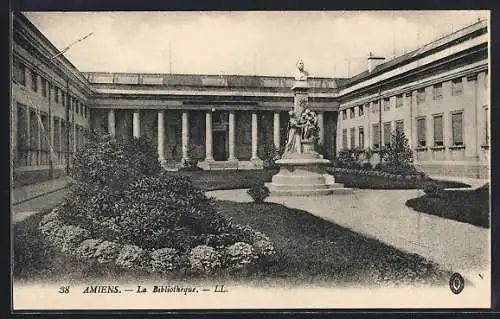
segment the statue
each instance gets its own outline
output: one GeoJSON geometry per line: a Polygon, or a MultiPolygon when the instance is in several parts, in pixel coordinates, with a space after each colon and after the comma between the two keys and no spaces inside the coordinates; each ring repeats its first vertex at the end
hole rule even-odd
{"type": "Polygon", "coordinates": [[[290,118],[288,128],[288,134],[287,141],[284,152],[284,157],[288,154],[297,153],[301,153],[302,151],[301,143],[302,137],[302,126],[296,113],[293,110],[289,111],[290,118]]]}
{"type": "Polygon", "coordinates": [[[295,75],[295,80],[300,81],[306,81],[308,76],[308,72],[304,69],[304,64],[301,58],[297,62],[297,66],[298,70],[295,75]]]}

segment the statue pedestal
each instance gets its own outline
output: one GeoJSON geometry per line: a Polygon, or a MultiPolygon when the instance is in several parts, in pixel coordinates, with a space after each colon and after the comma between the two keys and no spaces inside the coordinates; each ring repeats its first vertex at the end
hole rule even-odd
{"type": "Polygon", "coordinates": [[[307,144],[303,144],[304,148],[304,153],[297,153],[287,154],[281,159],[275,162],[280,166],[280,170],[277,174],[273,176],[271,183],[267,184],[272,196],[306,196],[317,195],[340,194],[348,194],[352,193],[352,189],[344,188],[343,184],[337,183],[332,175],[327,174],[325,167],[331,162],[314,151],[308,151],[307,144]]]}
{"type": "Polygon", "coordinates": [[[335,183],[334,177],[326,173],[326,166],[331,162],[315,151],[315,139],[311,138],[310,129],[311,127],[318,131],[317,124],[311,124],[311,120],[316,116],[314,113],[302,113],[307,109],[309,112],[308,103],[308,91],[310,87],[307,78],[307,73],[304,69],[303,63],[300,59],[297,64],[299,72],[295,75],[295,81],[293,87],[291,88],[294,93],[294,101],[292,117],[290,121],[290,125],[293,129],[289,129],[289,139],[286,149],[291,151],[283,155],[283,158],[275,162],[280,166],[280,171],[272,177],[272,182],[266,185],[269,189],[272,196],[303,196],[352,193],[352,189],[344,188],[343,184],[335,183]],[[302,115],[306,120],[301,125],[297,125],[298,120],[302,115]],[[296,133],[299,128],[306,131],[296,133]],[[299,143],[296,139],[301,139],[299,143]]]}

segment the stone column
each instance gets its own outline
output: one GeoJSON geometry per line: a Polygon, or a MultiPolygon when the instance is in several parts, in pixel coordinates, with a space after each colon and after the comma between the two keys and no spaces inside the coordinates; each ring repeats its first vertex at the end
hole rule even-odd
{"type": "Polygon", "coordinates": [[[114,138],[116,133],[115,128],[115,114],[114,109],[110,109],[108,112],[108,131],[114,138]]]}
{"type": "Polygon", "coordinates": [[[324,138],[325,134],[324,129],[324,112],[318,112],[317,115],[319,131],[319,144],[323,144],[324,142],[324,138]]]}
{"type": "Polygon", "coordinates": [[[140,137],[140,115],[139,110],[134,110],[133,115],[133,136],[136,138],[140,137]]]}
{"type": "Polygon", "coordinates": [[[274,127],[273,125],[274,131],[273,129],[274,144],[277,150],[278,149],[280,148],[280,114],[279,112],[275,112],[274,115],[274,127]]]}
{"type": "Polygon", "coordinates": [[[182,116],[182,161],[189,159],[188,149],[189,135],[188,129],[189,131],[188,113],[187,111],[183,111],[182,116]]]}
{"type": "Polygon", "coordinates": [[[205,127],[206,131],[205,133],[206,143],[205,147],[206,155],[205,161],[209,162],[210,161],[214,161],[213,155],[212,130],[212,113],[209,109],[206,113],[206,123],[205,127]]]}
{"type": "Polygon", "coordinates": [[[235,112],[230,110],[229,115],[229,156],[228,160],[232,161],[236,160],[235,153],[235,112]]]}
{"type": "Polygon", "coordinates": [[[164,154],[164,110],[159,110],[158,113],[158,125],[157,123],[158,136],[157,140],[158,140],[157,144],[158,156],[159,161],[162,163],[165,161],[164,154]]]}
{"type": "Polygon", "coordinates": [[[251,160],[257,160],[259,159],[257,155],[258,141],[258,131],[257,114],[258,113],[254,112],[252,114],[252,151],[251,160]]]}

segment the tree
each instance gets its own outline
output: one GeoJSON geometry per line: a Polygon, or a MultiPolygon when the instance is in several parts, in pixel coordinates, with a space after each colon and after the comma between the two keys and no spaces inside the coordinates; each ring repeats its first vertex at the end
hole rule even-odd
{"type": "Polygon", "coordinates": [[[384,164],[386,170],[392,173],[402,173],[414,170],[413,161],[413,153],[408,143],[408,140],[402,130],[396,128],[391,134],[391,142],[388,146],[383,149],[381,154],[384,164]]]}

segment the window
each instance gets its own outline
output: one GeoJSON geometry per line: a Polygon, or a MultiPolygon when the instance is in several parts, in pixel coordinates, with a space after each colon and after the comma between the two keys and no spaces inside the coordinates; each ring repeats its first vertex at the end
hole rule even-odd
{"type": "Polygon", "coordinates": [[[441,115],[435,115],[433,119],[434,121],[434,146],[442,146],[444,145],[443,140],[443,116],[441,115]]]}
{"type": "Polygon", "coordinates": [[[457,95],[462,94],[463,90],[463,83],[462,78],[457,78],[452,80],[452,95],[457,95]]]}
{"type": "Polygon", "coordinates": [[[64,93],[61,89],[60,93],[61,91],[61,102],[62,106],[66,106],[67,102],[67,100],[65,92],[64,93]]]}
{"type": "Polygon", "coordinates": [[[488,71],[485,72],[484,81],[484,87],[487,88],[488,88],[489,82],[488,71]]]}
{"type": "Polygon", "coordinates": [[[426,119],[424,118],[418,118],[417,121],[417,130],[418,146],[421,147],[425,147],[426,145],[426,119]]]}
{"type": "Polygon", "coordinates": [[[404,132],[404,120],[397,120],[399,121],[395,121],[395,127],[396,131],[401,132],[405,133],[404,132]]]}
{"type": "Polygon", "coordinates": [[[372,125],[373,146],[374,149],[376,149],[380,148],[380,128],[379,123],[377,123],[372,125]]]}
{"type": "Polygon", "coordinates": [[[26,86],[26,69],[23,63],[16,61],[15,61],[13,65],[14,68],[13,73],[13,78],[15,82],[24,86],[25,84],[26,86]]]}
{"type": "Polygon", "coordinates": [[[453,145],[455,146],[459,146],[463,145],[463,114],[462,112],[452,113],[452,135],[453,145]]]}
{"type": "Polygon", "coordinates": [[[351,119],[355,117],[355,107],[351,107],[350,110],[350,117],[351,119]]]}
{"type": "Polygon", "coordinates": [[[364,114],[364,105],[359,105],[358,108],[358,116],[363,116],[364,114]]]}
{"type": "Polygon", "coordinates": [[[54,101],[57,103],[59,103],[59,91],[58,87],[54,87],[54,101]]]}
{"type": "Polygon", "coordinates": [[[377,113],[379,110],[379,106],[378,101],[373,101],[371,106],[372,110],[372,113],[377,113]]]}
{"type": "Polygon", "coordinates": [[[402,107],[403,105],[403,95],[401,94],[397,95],[396,96],[396,108],[402,107]]]}
{"type": "Polygon", "coordinates": [[[384,129],[383,133],[385,134],[383,136],[384,140],[384,144],[386,147],[390,146],[391,140],[391,122],[385,122],[384,125],[383,129],[384,129]]]}
{"type": "Polygon", "coordinates": [[[384,98],[383,103],[383,110],[386,111],[390,110],[390,98],[384,98]]]}
{"type": "Polygon", "coordinates": [[[42,93],[43,97],[47,97],[47,80],[43,78],[42,79],[42,93]]]}
{"type": "Polygon", "coordinates": [[[485,136],[484,143],[485,145],[489,145],[489,117],[488,110],[489,110],[487,106],[484,107],[485,126],[485,136]]]}
{"type": "Polygon", "coordinates": [[[362,126],[358,128],[358,144],[360,148],[364,148],[364,126],[363,128],[362,126]]]}
{"type": "Polygon", "coordinates": [[[438,99],[442,98],[442,83],[437,83],[433,85],[433,99],[438,99]]]}
{"type": "Polygon", "coordinates": [[[421,88],[417,90],[417,104],[420,104],[424,102],[425,100],[425,88],[421,88]]]}
{"type": "Polygon", "coordinates": [[[346,120],[347,118],[347,114],[345,109],[343,110],[342,111],[342,120],[346,120]]]}
{"type": "Polygon", "coordinates": [[[354,127],[350,129],[350,148],[353,149],[355,148],[355,137],[356,139],[355,133],[355,129],[354,127]]]}
{"type": "Polygon", "coordinates": [[[343,129],[342,134],[342,143],[343,149],[347,149],[347,129],[343,129]]]}
{"type": "Polygon", "coordinates": [[[31,73],[31,87],[33,91],[37,92],[38,90],[38,77],[35,71],[32,70],[31,73]]]}

